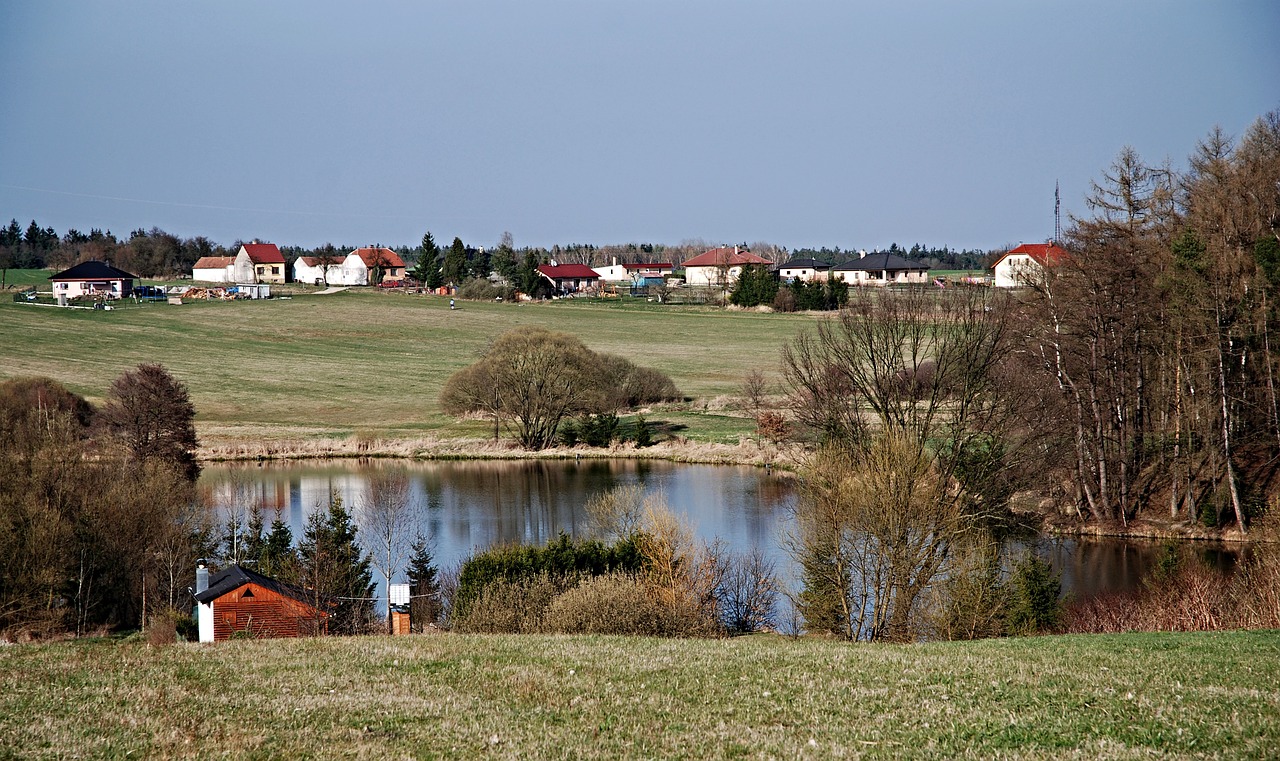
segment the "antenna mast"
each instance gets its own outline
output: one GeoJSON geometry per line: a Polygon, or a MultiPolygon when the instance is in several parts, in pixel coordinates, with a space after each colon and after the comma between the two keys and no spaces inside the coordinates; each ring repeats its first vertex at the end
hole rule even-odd
{"type": "Polygon", "coordinates": [[[1055,232],[1053,241],[1055,245],[1060,245],[1061,236],[1060,213],[1060,193],[1059,182],[1055,179],[1055,232]]]}

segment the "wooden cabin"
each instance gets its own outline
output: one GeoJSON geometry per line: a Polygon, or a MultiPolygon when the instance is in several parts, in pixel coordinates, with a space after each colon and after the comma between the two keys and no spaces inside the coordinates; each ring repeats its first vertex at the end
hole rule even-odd
{"type": "Polygon", "coordinates": [[[222,641],[235,635],[266,638],[310,636],[326,633],[328,612],[315,607],[315,595],[234,564],[210,578],[207,589],[197,592],[199,638],[201,642],[222,641]]]}

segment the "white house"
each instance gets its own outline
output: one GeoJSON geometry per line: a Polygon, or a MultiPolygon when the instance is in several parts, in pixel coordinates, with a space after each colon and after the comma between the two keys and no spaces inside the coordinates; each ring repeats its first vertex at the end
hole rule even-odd
{"type": "Polygon", "coordinates": [[[238,251],[233,264],[234,283],[255,283],[262,282],[283,284],[286,280],[286,261],[276,244],[262,243],[256,240],[251,243],[243,244],[238,251]]]}
{"type": "Polygon", "coordinates": [[[1042,277],[1046,268],[1055,266],[1064,260],[1067,254],[1065,250],[1051,243],[1022,244],[1008,252],[998,260],[994,266],[994,286],[1005,288],[1021,287],[1032,284],[1042,277]]]}
{"type": "Polygon", "coordinates": [[[841,280],[851,285],[867,286],[908,285],[928,284],[928,266],[888,253],[863,254],[861,258],[834,266],[831,271],[831,278],[841,280]]]}
{"type": "Polygon", "coordinates": [[[649,279],[660,279],[674,273],[674,266],[671,262],[649,263],[629,263],[619,264],[616,256],[609,266],[592,268],[599,274],[601,280],[612,283],[639,283],[649,279]]]}
{"type": "Polygon", "coordinates": [[[803,281],[807,282],[818,281],[826,281],[831,265],[812,258],[800,258],[790,260],[780,265],[778,269],[779,279],[783,282],[803,281]]]}
{"type": "Polygon", "coordinates": [[[60,301],[83,296],[103,297],[113,299],[123,298],[132,292],[137,276],[114,267],[104,262],[94,260],[80,263],[51,277],[53,293],[60,301]]]}
{"type": "Polygon", "coordinates": [[[381,267],[383,282],[403,280],[405,276],[405,263],[401,257],[390,249],[382,247],[362,247],[345,254],[337,254],[327,257],[319,256],[299,257],[294,264],[294,279],[298,282],[320,285],[343,286],[370,285],[370,271],[381,267]]]}
{"type": "Polygon", "coordinates": [[[724,287],[734,283],[745,267],[752,265],[770,266],[771,262],[737,246],[729,247],[725,246],[713,249],[684,262],[685,280],[689,285],[716,286],[724,287]]]}

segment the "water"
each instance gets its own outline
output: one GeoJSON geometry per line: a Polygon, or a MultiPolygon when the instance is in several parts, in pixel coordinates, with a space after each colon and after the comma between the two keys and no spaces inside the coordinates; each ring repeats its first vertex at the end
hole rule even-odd
{"type": "MultiPolygon", "coordinates": [[[[791,477],[751,467],[674,464],[660,461],[592,460],[588,461],[487,461],[400,463],[344,461],[336,464],[213,465],[205,468],[199,484],[220,512],[260,504],[268,526],[278,513],[288,522],[296,540],[302,536],[308,514],[326,507],[331,493],[339,494],[359,524],[369,497],[370,477],[385,468],[405,469],[410,479],[410,501],[417,514],[415,529],[431,539],[437,567],[448,569],[478,550],[498,543],[543,544],[564,532],[576,537],[584,536],[590,527],[584,505],[593,496],[620,485],[638,484],[648,496],[660,497],[675,513],[684,515],[702,540],[722,539],[732,552],[762,551],[774,561],[784,582],[794,586],[793,564],[783,547],[796,497],[791,477]]],[[[1119,540],[1044,538],[1034,546],[1062,575],[1064,590],[1079,598],[1136,589],[1159,555],[1159,543],[1119,540]]],[[[1199,548],[1206,558],[1225,570],[1234,565],[1235,550],[1207,544],[1199,548]]]]}

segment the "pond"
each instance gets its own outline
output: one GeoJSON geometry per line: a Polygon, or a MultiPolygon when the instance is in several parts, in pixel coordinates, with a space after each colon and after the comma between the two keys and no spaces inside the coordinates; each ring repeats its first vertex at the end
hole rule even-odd
{"type": "MultiPolygon", "coordinates": [[[[590,520],[583,506],[593,496],[620,485],[637,484],[647,495],[660,496],[675,513],[685,516],[702,540],[722,539],[733,553],[759,549],[774,560],[784,582],[794,584],[793,564],[783,549],[796,496],[791,476],[753,467],[679,464],[661,461],[609,460],[522,461],[342,462],[331,464],[207,465],[200,479],[201,488],[220,514],[260,504],[269,525],[278,512],[289,524],[296,540],[302,536],[307,515],[326,506],[331,494],[339,494],[359,524],[362,506],[368,502],[370,477],[380,469],[401,468],[408,474],[418,531],[430,538],[437,566],[448,569],[479,549],[498,543],[544,544],[562,532],[579,537],[587,534],[590,520]]],[[[1111,539],[1043,538],[1036,548],[1062,575],[1064,590],[1078,597],[1135,589],[1155,561],[1160,543],[1111,539]]],[[[1200,550],[1220,567],[1231,568],[1236,556],[1234,549],[1208,544],[1200,550]]]]}

